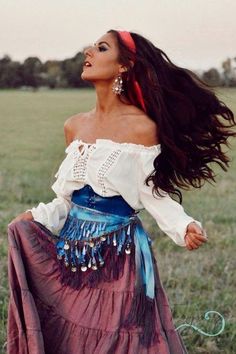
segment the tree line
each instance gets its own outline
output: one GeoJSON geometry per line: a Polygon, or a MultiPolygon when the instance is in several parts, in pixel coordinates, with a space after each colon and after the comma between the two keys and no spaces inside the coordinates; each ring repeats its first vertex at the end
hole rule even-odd
{"type": "MultiPolygon", "coordinates": [[[[9,55],[4,55],[0,60],[0,88],[14,88],[31,87],[35,89],[42,87],[47,87],[52,89],[57,88],[72,88],[93,87],[90,83],[81,79],[81,75],[83,67],[84,56],[82,52],[78,52],[74,57],[62,60],[48,60],[43,62],[37,57],[29,57],[25,59],[23,63],[12,60],[9,55]]],[[[203,81],[211,85],[216,86],[236,87],[236,57],[234,58],[228,58],[222,62],[221,71],[214,67],[202,72],[200,75],[197,71],[196,73],[203,81]]]]}

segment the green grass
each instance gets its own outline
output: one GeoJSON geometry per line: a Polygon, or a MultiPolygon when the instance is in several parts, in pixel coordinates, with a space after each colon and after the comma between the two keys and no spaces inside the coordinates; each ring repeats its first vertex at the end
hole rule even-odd
{"type": "MultiPolygon", "coordinates": [[[[202,222],[208,233],[209,242],[203,247],[191,252],[176,245],[158,229],[155,222],[145,211],[141,213],[144,223],[154,240],[154,248],[162,281],[168,295],[176,327],[185,322],[196,324],[204,330],[218,331],[215,325],[216,318],[211,321],[204,320],[204,313],[209,310],[216,310],[225,316],[226,326],[224,332],[216,337],[205,337],[189,329],[181,331],[182,336],[190,354],[203,353],[222,353],[227,354],[236,352],[236,323],[234,307],[236,286],[234,281],[236,224],[235,209],[236,205],[234,192],[236,188],[236,143],[232,140],[232,149],[228,152],[232,160],[231,167],[226,174],[216,166],[217,184],[213,186],[207,185],[200,189],[189,192],[184,192],[184,205],[186,212],[202,222]]],[[[7,90],[0,91],[0,139],[1,143],[0,156],[0,312],[0,352],[4,353],[4,344],[6,340],[6,327],[8,292],[7,285],[7,224],[18,214],[40,202],[48,202],[54,198],[54,194],[50,187],[54,180],[54,175],[64,155],[65,145],[63,133],[63,125],[66,118],[78,112],[86,111],[93,107],[95,100],[94,90],[63,90],[30,92],[7,90]]],[[[236,89],[220,89],[217,95],[236,112],[236,89]]]]}

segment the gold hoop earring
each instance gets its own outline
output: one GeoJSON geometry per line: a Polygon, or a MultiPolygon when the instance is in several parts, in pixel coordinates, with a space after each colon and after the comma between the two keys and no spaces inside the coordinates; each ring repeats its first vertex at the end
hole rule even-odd
{"type": "Polygon", "coordinates": [[[114,82],[112,87],[112,91],[116,94],[119,95],[124,91],[123,86],[122,87],[123,81],[121,75],[118,75],[114,82]]]}

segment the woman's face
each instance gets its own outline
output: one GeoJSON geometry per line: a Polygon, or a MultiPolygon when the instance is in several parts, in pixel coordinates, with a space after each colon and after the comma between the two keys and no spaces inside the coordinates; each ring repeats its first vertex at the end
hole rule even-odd
{"type": "Polygon", "coordinates": [[[83,66],[83,71],[81,75],[81,78],[88,81],[95,82],[99,80],[106,80],[113,81],[116,76],[120,73],[126,70],[122,65],[118,63],[118,55],[119,55],[117,43],[115,38],[111,33],[107,33],[100,38],[91,46],[84,50],[85,59],[84,64],[87,60],[92,66],[83,66]]]}

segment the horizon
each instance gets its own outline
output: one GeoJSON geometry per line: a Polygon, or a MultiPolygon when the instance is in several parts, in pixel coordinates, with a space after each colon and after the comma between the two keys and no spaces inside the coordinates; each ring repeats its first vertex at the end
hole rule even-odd
{"type": "Polygon", "coordinates": [[[58,3],[54,0],[49,3],[45,0],[41,0],[40,4],[34,3],[30,0],[12,0],[8,2],[0,0],[1,9],[0,34],[0,56],[9,55],[12,60],[23,62],[27,57],[36,56],[43,62],[50,60],[64,60],[72,57],[79,52],[87,45],[94,42],[109,29],[123,29],[139,33],[153,42],[154,45],[163,50],[176,65],[188,68],[197,71],[204,71],[214,67],[222,71],[221,64],[228,58],[236,58],[236,22],[234,16],[236,12],[236,2],[232,0],[225,0],[223,4],[221,0],[208,1],[200,0],[157,0],[128,0],[113,0],[112,4],[106,0],[100,0],[95,3],[91,0],[74,0],[68,1],[62,0],[58,3]]]}

